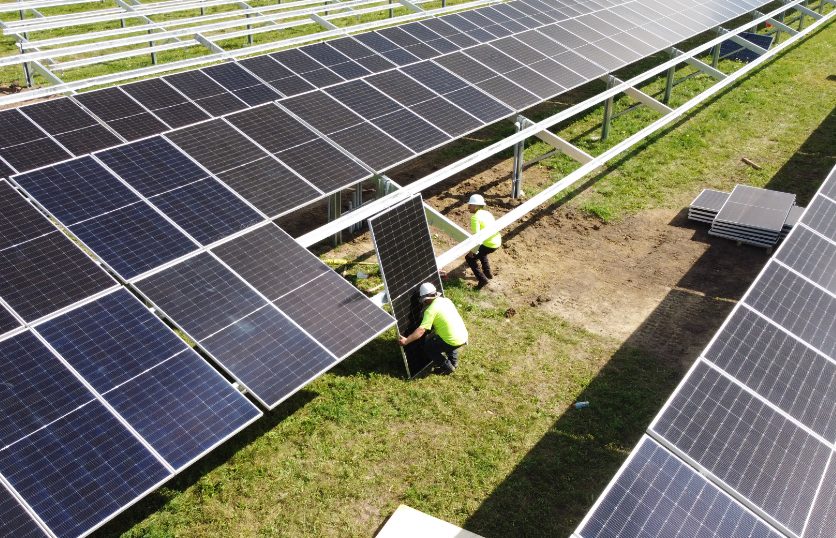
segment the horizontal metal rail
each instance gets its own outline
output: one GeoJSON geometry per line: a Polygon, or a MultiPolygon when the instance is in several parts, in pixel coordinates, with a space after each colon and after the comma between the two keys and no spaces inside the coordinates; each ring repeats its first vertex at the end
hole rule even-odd
{"type": "MultiPolygon", "coordinates": [[[[301,236],[296,240],[304,246],[309,247],[356,223],[375,215],[407,197],[425,190],[533,136],[575,116],[668,70],[690,58],[695,58],[726,40],[729,36],[725,35],[713,39],[626,81],[620,83],[557,114],[522,129],[518,132],[478,151],[396,191],[301,236]]],[[[798,34],[747,66],[719,82],[711,87],[722,89],[752,69],[750,65],[756,66],[785,48],[786,43],[793,43],[803,34],[798,34]]],[[[753,26],[792,9],[804,0],[792,0],[786,4],[731,31],[735,35],[747,31],[753,26]]],[[[460,248],[462,254],[503,228],[498,226],[491,231],[478,234],[469,240],[469,246],[460,248]]],[[[611,154],[611,150],[577,169],[591,171],[601,166],[601,156],[611,154]]],[[[819,27],[822,22],[831,19],[835,11],[807,29],[803,35],[808,35],[809,28],[819,27]]],[[[566,188],[566,177],[549,189],[559,188],[555,193],[566,188]]],[[[662,117],[660,121],[673,117],[674,111],[662,117]]],[[[640,132],[646,136],[652,132],[645,129],[640,132]]],[[[612,149],[624,147],[623,142],[612,149]]],[[[529,208],[530,200],[523,204],[529,208]]],[[[680,106],[678,114],[684,114],[680,106]]],[[[576,177],[577,170],[570,175],[576,177]]],[[[704,97],[705,93],[696,97],[704,97]]],[[[635,140],[635,136],[627,140],[635,140]]],[[[542,197],[540,192],[537,199],[542,197]]]]}

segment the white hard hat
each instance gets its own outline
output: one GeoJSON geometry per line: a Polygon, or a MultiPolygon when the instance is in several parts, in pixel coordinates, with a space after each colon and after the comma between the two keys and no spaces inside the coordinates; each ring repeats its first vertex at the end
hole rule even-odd
{"type": "Polygon", "coordinates": [[[419,295],[422,299],[429,296],[435,296],[437,293],[437,289],[431,282],[427,282],[420,285],[419,290],[419,295]]]}
{"type": "Polygon", "coordinates": [[[469,205],[484,206],[486,205],[485,201],[482,195],[478,194],[473,194],[470,198],[468,203],[469,205]]]}

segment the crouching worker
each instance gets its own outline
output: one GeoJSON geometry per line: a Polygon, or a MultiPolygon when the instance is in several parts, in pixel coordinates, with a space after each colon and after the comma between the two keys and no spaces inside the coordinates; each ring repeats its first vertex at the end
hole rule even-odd
{"type": "Polygon", "coordinates": [[[419,289],[419,297],[424,307],[424,311],[421,324],[407,337],[399,336],[399,342],[400,346],[406,346],[424,337],[427,331],[432,331],[427,337],[424,344],[424,351],[435,367],[434,372],[443,375],[448,375],[454,372],[458,364],[458,356],[459,348],[468,342],[468,332],[462,318],[451,300],[440,296],[432,283],[423,283],[419,289]]]}

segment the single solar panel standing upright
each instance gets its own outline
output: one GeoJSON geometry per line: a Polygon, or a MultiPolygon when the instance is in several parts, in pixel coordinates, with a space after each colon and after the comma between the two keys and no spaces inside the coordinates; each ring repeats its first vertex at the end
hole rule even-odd
{"type": "MultiPolygon", "coordinates": [[[[420,325],[423,309],[418,293],[419,286],[426,281],[432,283],[440,293],[444,291],[438,270],[422,198],[419,194],[369,219],[370,226],[388,299],[398,323],[398,330],[401,335],[408,336],[420,325]]],[[[421,373],[431,365],[423,351],[423,339],[402,348],[408,376],[413,377],[421,373]]]]}

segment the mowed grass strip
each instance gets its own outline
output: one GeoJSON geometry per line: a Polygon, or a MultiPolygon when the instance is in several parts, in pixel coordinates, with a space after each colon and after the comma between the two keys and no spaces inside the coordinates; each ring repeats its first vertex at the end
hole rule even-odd
{"type": "MultiPolygon", "coordinates": [[[[185,536],[370,536],[401,502],[489,537],[520,536],[568,536],[601,492],[684,372],[667,360],[585,331],[539,309],[517,306],[517,316],[505,318],[508,305],[496,295],[478,295],[456,280],[448,285],[448,295],[459,305],[473,336],[455,376],[406,381],[393,334],[381,337],[99,531],[101,536],[152,537],[185,536]],[[577,411],[570,405],[577,400],[591,400],[592,407],[577,411]]],[[[678,207],[704,186],[729,189],[736,182],[764,185],[790,163],[804,143],[815,150],[798,165],[811,177],[832,165],[833,108],[836,103],[836,83],[828,79],[835,58],[836,31],[831,26],[771,63],[663,134],[647,142],[601,175],[593,187],[570,202],[611,220],[650,207],[678,207]],[[832,143],[819,155],[807,139],[819,137],[832,143]],[[754,172],[738,161],[744,154],[764,167],[754,172]]],[[[804,195],[818,184],[810,178],[781,184],[804,195]]],[[[595,120],[592,115],[566,128],[566,133],[589,131],[595,120]]],[[[618,122],[637,121],[625,115],[614,124],[613,139],[622,136],[618,122]]]]}

